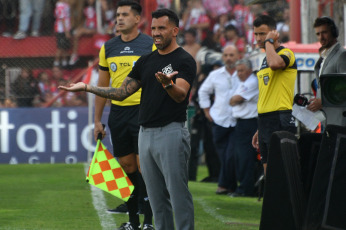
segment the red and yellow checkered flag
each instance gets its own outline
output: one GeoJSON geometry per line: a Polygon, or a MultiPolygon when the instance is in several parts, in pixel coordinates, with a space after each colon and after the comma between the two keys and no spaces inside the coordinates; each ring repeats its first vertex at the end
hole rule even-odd
{"type": "Polygon", "coordinates": [[[96,149],[92,160],[89,169],[86,179],[87,182],[125,201],[129,199],[134,187],[132,183],[125,172],[121,167],[118,162],[102,143],[100,139],[98,139],[96,149]]]}

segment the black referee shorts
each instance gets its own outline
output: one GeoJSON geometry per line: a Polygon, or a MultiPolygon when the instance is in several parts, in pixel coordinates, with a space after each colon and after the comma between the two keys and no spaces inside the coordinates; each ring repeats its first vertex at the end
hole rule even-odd
{"type": "Polygon", "coordinates": [[[115,157],[122,157],[132,153],[138,154],[138,139],[139,127],[138,123],[139,105],[131,106],[120,106],[112,104],[111,109],[108,120],[108,125],[110,129],[111,136],[113,147],[113,153],[115,157]]]}
{"type": "Polygon", "coordinates": [[[258,131],[259,145],[262,163],[267,163],[268,151],[269,149],[270,139],[273,133],[277,131],[288,131],[296,134],[295,119],[292,115],[292,110],[284,110],[282,111],[276,111],[267,113],[259,114],[258,117],[258,131]]]}

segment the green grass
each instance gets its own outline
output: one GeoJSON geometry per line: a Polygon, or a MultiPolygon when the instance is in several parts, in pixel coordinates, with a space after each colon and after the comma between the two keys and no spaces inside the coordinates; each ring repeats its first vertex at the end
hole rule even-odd
{"type": "MultiPolygon", "coordinates": [[[[90,187],[85,181],[84,164],[69,165],[65,164],[40,164],[32,165],[22,164],[20,165],[0,165],[0,229],[22,230],[27,229],[55,229],[114,229],[114,227],[101,227],[100,219],[93,205],[90,187]]],[[[261,202],[258,202],[256,198],[231,198],[227,196],[215,195],[217,185],[213,183],[190,182],[189,186],[193,196],[195,211],[195,230],[251,230],[258,229],[261,209],[261,202]]],[[[107,193],[104,193],[107,208],[114,208],[123,202],[107,193]]],[[[117,215],[107,215],[107,217],[118,226],[122,223],[128,221],[128,216],[124,214],[117,215]]],[[[199,166],[198,181],[205,177],[207,173],[205,166],[199,166]]]]}

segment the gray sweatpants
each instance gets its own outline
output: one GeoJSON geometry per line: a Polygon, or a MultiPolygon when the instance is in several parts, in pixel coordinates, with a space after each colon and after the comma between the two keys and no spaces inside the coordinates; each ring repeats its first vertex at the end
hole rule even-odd
{"type": "Polygon", "coordinates": [[[194,230],[194,210],[192,196],[188,188],[188,160],[190,156],[190,136],[188,131],[183,122],[173,122],[164,127],[154,128],[150,128],[140,127],[138,144],[141,170],[147,189],[149,198],[153,213],[156,230],[173,230],[175,225],[177,230],[194,230]],[[173,212],[174,214],[174,222],[173,219],[173,212]]]}

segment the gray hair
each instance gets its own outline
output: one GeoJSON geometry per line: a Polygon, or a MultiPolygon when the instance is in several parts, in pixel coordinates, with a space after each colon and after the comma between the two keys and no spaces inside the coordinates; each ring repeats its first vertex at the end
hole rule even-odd
{"type": "Polygon", "coordinates": [[[250,60],[248,59],[240,59],[242,60],[238,60],[235,64],[237,66],[243,64],[250,70],[252,70],[252,64],[250,60]]]}

